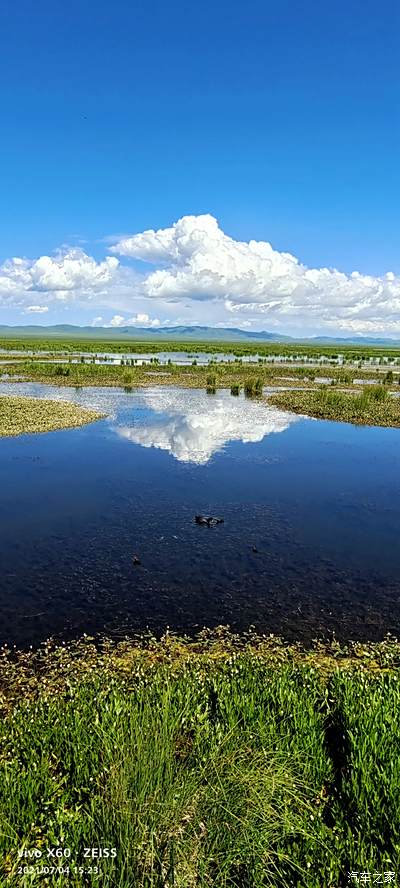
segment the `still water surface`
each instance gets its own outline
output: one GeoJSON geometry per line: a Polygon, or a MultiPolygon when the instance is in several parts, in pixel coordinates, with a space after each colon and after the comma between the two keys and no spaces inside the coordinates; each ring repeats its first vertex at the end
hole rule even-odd
{"type": "Polygon", "coordinates": [[[102,410],[107,418],[79,429],[0,440],[0,643],[35,644],[52,634],[64,638],[101,631],[118,638],[131,631],[175,629],[189,631],[225,622],[240,630],[254,624],[258,630],[305,640],[334,633],[340,638],[380,638],[388,631],[400,633],[400,430],[359,427],[301,418],[222,391],[213,396],[194,389],[148,388],[128,393],[118,389],[72,389],[24,383],[0,384],[0,392],[66,399],[102,410]],[[211,529],[193,523],[197,512],[222,516],[225,523],[211,529]],[[138,555],[142,564],[134,565],[133,555],[138,555]]]}

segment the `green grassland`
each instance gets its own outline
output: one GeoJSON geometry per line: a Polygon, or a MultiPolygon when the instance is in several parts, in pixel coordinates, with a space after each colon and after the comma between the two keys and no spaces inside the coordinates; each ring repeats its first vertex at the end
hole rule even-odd
{"type": "Polygon", "coordinates": [[[362,393],[336,391],[326,387],[317,390],[297,391],[282,391],[269,397],[267,401],[285,410],[307,415],[321,419],[325,419],[356,424],[396,427],[400,426],[400,398],[391,397],[389,390],[383,386],[364,387],[362,393]]]}
{"type": "Polygon", "coordinates": [[[33,433],[44,432],[81,426],[100,418],[100,414],[92,410],[81,408],[69,403],[50,400],[42,400],[33,398],[0,396],[0,437],[7,436],[15,436],[26,433],[33,433]]]}
{"type": "Polygon", "coordinates": [[[12,339],[7,337],[0,338],[0,350],[14,350],[37,353],[43,351],[55,354],[66,354],[85,352],[96,354],[101,352],[121,354],[128,352],[135,353],[177,352],[198,353],[234,353],[237,357],[255,354],[266,357],[270,356],[284,355],[290,358],[297,356],[305,358],[318,358],[322,356],[334,359],[341,353],[347,362],[367,360],[371,357],[386,359],[400,359],[400,347],[357,344],[342,344],[269,342],[255,341],[243,342],[179,340],[170,341],[161,339],[151,340],[123,339],[113,339],[111,334],[109,339],[100,340],[76,337],[70,338],[57,338],[25,337],[12,339]]]}
{"type": "Polygon", "coordinates": [[[90,640],[70,646],[46,646],[35,654],[4,651],[0,661],[0,701],[3,718],[0,729],[0,870],[2,886],[99,886],[128,888],[336,888],[349,884],[349,870],[381,874],[398,871],[400,862],[400,687],[398,671],[400,645],[391,639],[379,644],[341,648],[335,643],[305,651],[272,638],[234,637],[222,629],[190,641],[169,636],[162,639],[95,646],[90,640]],[[71,848],[71,857],[60,862],[71,869],[51,876],[29,873],[30,858],[18,858],[18,851],[39,848],[45,856],[34,865],[47,865],[46,847],[71,848]],[[100,870],[82,873],[73,868],[88,864],[83,848],[99,847],[116,848],[116,859],[88,860],[100,870]]]}

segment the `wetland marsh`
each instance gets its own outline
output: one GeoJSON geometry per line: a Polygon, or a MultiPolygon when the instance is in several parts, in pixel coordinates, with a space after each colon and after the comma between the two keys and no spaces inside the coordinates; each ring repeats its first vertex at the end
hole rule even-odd
{"type": "MultiPolygon", "coordinates": [[[[396,370],[330,366],[323,374],[318,367],[230,361],[129,365],[33,357],[4,365],[0,389],[0,558],[2,567],[0,589],[0,704],[0,874],[5,886],[84,884],[74,861],[102,835],[116,855],[103,861],[101,883],[112,888],[165,888],[166,884],[252,888],[334,888],[348,883],[348,871],[369,870],[383,881],[398,870],[400,823],[397,804],[398,678],[400,618],[400,482],[399,375],[396,370]],[[18,857],[20,848],[67,845],[72,856],[48,881],[18,857]],[[222,523],[196,523],[195,515],[221,516],[222,523]]],[[[99,885],[95,866],[85,873],[85,885],[99,885]]]]}
{"type": "Polygon", "coordinates": [[[164,385],[125,390],[117,387],[69,387],[63,378],[61,386],[22,382],[0,383],[0,394],[53,399],[106,415],[104,419],[81,428],[0,440],[1,507],[1,641],[20,645],[35,644],[52,634],[61,639],[100,632],[117,638],[148,627],[159,633],[167,627],[194,633],[205,625],[230,624],[241,631],[253,623],[259,631],[306,640],[335,633],[340,638],[378,639],[400,629],[399,583],[400,483],[399,430],[323,421],[303,417],[260,400],[231,395],[227,389],[209,395],[205,390],[164,385]],[[214,528],[198,527],[193,521],[197,513],[223,515],[224,524],[214,528]]]}

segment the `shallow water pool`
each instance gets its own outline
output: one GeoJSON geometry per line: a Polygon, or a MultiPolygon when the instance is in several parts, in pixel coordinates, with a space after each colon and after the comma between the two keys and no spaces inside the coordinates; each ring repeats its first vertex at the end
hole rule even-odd
{"type": "Polygon", "coordinates": [[[118,389],[72,389],[25,383],[0,384],[0,392],[66,399],[102,410],[105,419],[80,429],[0,440],[0,643],[35,644],[52,634],[60,638],[103,632],[118,638],[148,627],[158,632],[168,627],[187,632],[222,623],[244,630],[252,623],[258,630],[305,640],[334,633],[340,638],[381,638],[387,631],[400,632],[400,430],[369,428],[302,418],[223,391],[211,396],[200,390],[160,387],[128,392],[118,389]],[[195,525],[194,516],[199,513],[223,516],[224,523],[212,528],[195,525]]]}

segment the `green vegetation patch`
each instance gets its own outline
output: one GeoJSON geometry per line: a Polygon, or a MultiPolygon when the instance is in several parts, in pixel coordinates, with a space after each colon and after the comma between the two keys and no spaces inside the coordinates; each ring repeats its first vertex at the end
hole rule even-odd
{"type": "MultiPolygon", "coordinates": [[[[29,380],[63,386],[138,386],[177,385],[196,388],[228,388],[239,385],[242,389],[250,388],[253,394],[260,394],[264,386],[272,385],[280,387],[295,386],[313,386],[317,378],[326,374],[338,385],[351,385],[354,378],[363,379],[376,379],[377,383],[384,377],[376,371],[355,368],[351,370],[334,367],[324,370],[302,366],[284,365],[275,365],[266,363],[246,364],[239,357],[235,362],[225,363],[212,362],[207,366],[198,365],[194,362],[189,366],[170,363],[159,365],[154,357],[152,364],[134,365],[134,359],[126,360],[122,366],[80,362],[75,364],[60,356],[60,362],[55,364],[47,360],[35,359],[3,365],[3,370],[7,375],[9,381],[29,380]]],[[[398,382],[400,378],[397,373],[392,379],[384,380],[386,385],[398,391],[398,382]]]]}
{"type": "MultiPolygon", "coordinates": [[[[349,870],[383,874],[398,871],[400,860],[400,811],[398,799],[400,718],[399,645],[394,639],[375,645],[318,645],[308,652],[273,638],[233,636],[221,629],[189,641],[168,635],[159,642],[151,638],[118,644],[85,642],[62,646],[46,645],[36,653],[4,650],[0,662],[3,718],[0,729],[0,873],[3,885],[101,886],[125,888],[212,888],[333,888],[347,884],[349,870]],[[48,847],[68,848],[71,856],[56,862],[65,870],[48,877],[36,871],[21,872],[18,852],[36,848],[45,854],[48,847]],[[85,864],[84,848],[115,848],[115,857],[91,860],[92,871],[79,872],[85,864]]],[[[29,856],[22,858],[22,865],[33,864],[29,856]]]]}
{"type": "Polygon", "coordinates": [[[92,410],[84,409],[69,403],[50,400],[46,400],[23,397],[16,397],[0,396],[0,437],[20,435],[26,433],[46,432],[58,429],[63,429],[81,426],[100,418],[101,414],[92,410]]]}
{"type": "Polygon", "coordinates": [[[81,335],[67,336],[22,336],[18,338],[7,336],[3,333],[0,339],[0,350],[12,350],[72,354],[80,351],[94,354],[102,352],[125,353],[187,352],[194,355],[204,353],[233,353],[238,356],[257,354],[261,356],[286,356],[290,358],[318,359],[322,356],[333,359],[337,358],[338,354],[343,355],[345,361],[356,361],[381,358],[383,362],[400,359],[400,347],[395,345],[351,344],[340,342],[333,344],[322,342],[271,342],[260,340],[254,341],[230,340],[224,339],[220,341],[214,339],[204,340],[178,338],[171,340],[159,336],[155,339],[150,337],[135,338],[131,336],[113,337],[111,332],[109,338],[94,336],[90,338],[81,335]]]}
{"type": "Polygon", "coordinates": [[[336,391],[326,387],[317,390],[297,391],[285,391],[274,394],[267,398],[269,402],[283,409],[302,414],[306,414],[315,417],[357,424],[396,427],[400,426],[400,400],[392,396],[387,388],[380,386],[368,386],[360,393],[336,391]]]}

